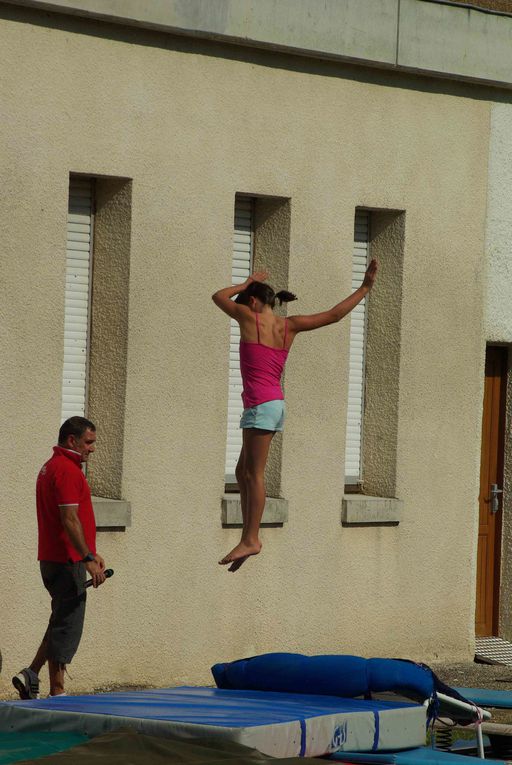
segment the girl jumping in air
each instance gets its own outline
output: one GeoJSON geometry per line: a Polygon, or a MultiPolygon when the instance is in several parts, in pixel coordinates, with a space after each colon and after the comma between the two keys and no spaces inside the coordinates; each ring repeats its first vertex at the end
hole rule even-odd
{"type": "Polygon", "coordinates": [[[275,433],[283,430],[285,410],[283,394],[280,381],[291,345],[299,332],[314,330],[340,321],[363,299],[373,286],[377,270],[377,261],[371,260],[361,285],[356,291],[329,310],[312,315],[297,315],[285,318],[275,315],[273,311],[277,299],[281,303],[297,299],[294,294],[284,291],[275,293],[271,286],[263,283],[267,277],[267,272],[254,273],[242,284],[222,289],[211,295],[215,304],[240,324],[240,367],[243,384],[242,398],[244,409],[240,424],[243,431],[243,445],[235,472],[239,487],[243,519],[242,535],[239,544],[218,562],[222,565],[228,565],[231,572],[237,571],[247,558],[260,552],[262,545],[259,539],[259,530],[266,499],[264,475],[270,444],[275,433]]]}

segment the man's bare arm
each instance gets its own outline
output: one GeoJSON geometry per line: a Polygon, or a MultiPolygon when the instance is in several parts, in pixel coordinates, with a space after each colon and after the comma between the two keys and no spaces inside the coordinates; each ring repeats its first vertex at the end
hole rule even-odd
{"type": "MultiPolygon", "coordinates": [[[[78,505],[59,506],[61,521],[64,529],[72,545],[83,558],[90,552],[85,539],[82,525],[78,516],[78,505]]],[[[93,587],[97,587],[105,581],[105,577],[103,572],[105,568],[105,564],[101,556],[96,555],[94,561],[89,561],[85,563],[86,569],[91,576],[93,581],[93,587]]]]}
{"type": "Polygon", "coordinates": [[[72,545],[82,557],[85,557],[90,551],[86,543],[82,525],[78,517],[78,505],[59,506],[61,520],[63,527],[67,534],[72,545]]]}

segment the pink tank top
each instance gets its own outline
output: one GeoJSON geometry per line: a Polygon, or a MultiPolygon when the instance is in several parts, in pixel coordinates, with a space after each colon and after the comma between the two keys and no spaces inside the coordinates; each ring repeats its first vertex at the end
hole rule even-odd
{"type": "Polygon", "coordinates": [[[252,342],[240,341],[240,367],[243,384],[242,401],[245,408],[250,408],[272,400],[283,400],[284,397],[280,381],[288,354],[286,347],[287,331],[287,318],[285,321],[283,348],[274,348],[260,343],[259,324],[258,312],[256,313],[257,343],[252,342]]]}

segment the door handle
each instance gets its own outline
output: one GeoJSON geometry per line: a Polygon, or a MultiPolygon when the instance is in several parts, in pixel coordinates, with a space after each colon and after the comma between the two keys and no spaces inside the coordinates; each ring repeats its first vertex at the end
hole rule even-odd
{"type": "Polygon", "coordinates": [[[499,495],[504,492],[500,489],[499,489],[497,484],[491,484],[491,513],[496,514],[499,509],[499,495]]]}

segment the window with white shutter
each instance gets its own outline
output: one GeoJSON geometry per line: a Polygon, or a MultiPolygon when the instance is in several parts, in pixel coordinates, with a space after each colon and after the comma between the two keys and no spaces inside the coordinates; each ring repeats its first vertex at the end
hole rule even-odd
{"type": "Polygon", "coordinates": [[[84,416],[86,412],[87,380],[91,273],[92,257],[92,244],[93,180],[89,178],[70,177],[67,225],[67,238],[64,335],[64,354],[61,421],[73,416],[84,416]]]}
{"type": "MultiPolygon", "coordinates": [[[[242,445],[242,432],[239,426],[243,408],[241,397],[242,387],[242,381],[240,372],[239,355],[240,330],[237,322],[231,319],[229,361],[229,381],[227,437],[225,472],[225,484],[236,484],[235,470],[242,445]]],[[[232,284],[241,284],[249,277],[252,267],[253,245],[253,202],[251,198],[237,196],[235,200],[233,249],[232,260],[232,284]]]]}
{"type": "MultiPolygon", "coordinates": [[[[350,313],[350,347],[348,401],[345,462],[345,484],[359,484],[362,480],[362,428],[364,405],[366,310],[366,298],[350,313]]],[[[353,257],[352,258],[352,292],[361,285],[368,262],[369,252],[369,237],[370,215],[368,211],[357,210],[355,216],[353,257]]]]}

